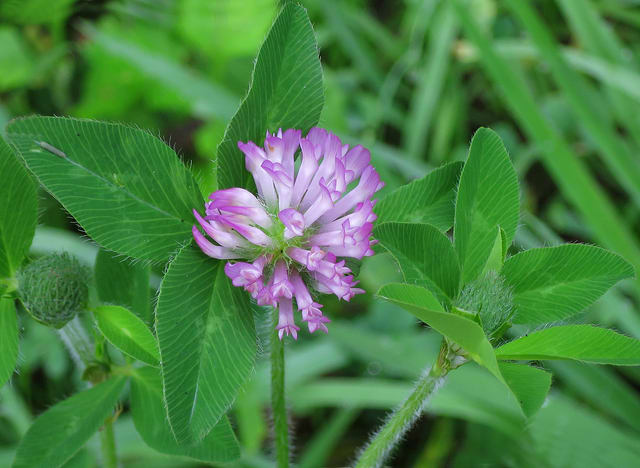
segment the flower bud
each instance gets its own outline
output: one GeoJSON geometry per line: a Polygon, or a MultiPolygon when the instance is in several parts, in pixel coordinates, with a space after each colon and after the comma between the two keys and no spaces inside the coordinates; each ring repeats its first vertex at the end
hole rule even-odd
{"type": "Polygon", "coordinates": [[[90,275],[88,268],[84,267],[77,259],[66,252],[50,254],[31,263],[18,274],[18,289],[21,301],[30,315],[39,322],[55,328],[61,328],[78,313],[86,308],[88,299],[88,282],[90,275]]]}
{"type": "Polygon", "coordinates": [[[512,316],[514,312],[513,295],[511,288],[505,284],[504,278],[499,274],[494,271],[490,271],[464,287],[456,304],[456,306],[467,311],[478,314],[484,330],[489,336],[505,325],[512,316]]]}

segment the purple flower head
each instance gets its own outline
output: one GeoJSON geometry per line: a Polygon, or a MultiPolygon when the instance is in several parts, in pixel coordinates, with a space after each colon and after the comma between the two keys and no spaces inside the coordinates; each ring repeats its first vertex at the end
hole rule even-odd
{"type": "Polygon", "coordinates": [[[281,340],[285,334],[297,339],[299,328],[295,323],[294,304],[311,333],[317,330],[328,332],[326,324],[331,321],[321,312],[322,305],[314,301],[314,296],[320,294],[335,294],[339,299],[350,300],[354,295],[363,293],[343,259],[350,257],[358,259],[373,255],[373,246],[376,242],[371,235],[376,216],[373,212],[375,201],[371,197],[385,185],[371,164],[369,150],[359,145],[350,149],[335,135],[319,128],[312,128],[304,139],[300,131],[291,129],[275,134],[267,134],[262,148],[251,142],[237,144],[245,156],[246,167],[256,182],[257,196],[242,188],[219,190],[211,194],[205,206],[205,217],[194,210],[194,216],[207,237],[194,225],[193,232],[195,240],[205,254],[213,258],[228,260],[224,270],[234,286],[243,287],[261,305],[270,305],[279,309],[279,321],[276,327],[281,340]],[[297,165],[295,159],[299,152],[297,165]]]}

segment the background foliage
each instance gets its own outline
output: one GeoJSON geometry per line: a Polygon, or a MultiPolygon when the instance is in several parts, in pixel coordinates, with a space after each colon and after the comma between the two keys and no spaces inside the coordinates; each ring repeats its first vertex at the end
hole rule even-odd
{"type": "MultiPolygon", "coordinates": [[[[524,217],[506,233],[518,249],[576,241],[603,245],[640,267],[640,162],[640,7],[634,0],[442,1],[304,0],[318,38],[325,79],[325,104],[319,122],[346,140],[369,146],[388,192],[446,162],[422,192],[424,213],[404,206],[402,199],[386,200],[379,213],[385,221],[427,221],[444,229],[455,222],[441,214],[454,193],[438,190],[438,183],[458,177],[472,135],[479,126],[492,127],[502,138],[518,173],[524,217]]],[[[0,127],[13,117],[32,114],[67,115],[132,123],[160,135],[190,164],[205,195],[216,188],[214,153],[249,83],[253,59],[278,9],[277,1],[190,0],[26,1],[0,1],[0,127]]],[[[541,359],[538,365],[554,372],[553,391],[524,434],[521,410],[504,388],[484,370],[471,364],[458,370],[427,407],[428,415],[412,430],[394,461],[394,466],[632,466],[640,455],[640,374],[637,367],[599,367],[581,362],[558,362],[527,352],[539,340],[563,341],[542,331],[500,351],[506,356],[541,359]]],[[[406,271],[390,271],[388,253],[365,261],[359,275],[368,294],[348,303],[331,302],[325,309],[333,321],[329,336],[307,337],[288,345],[288,386],[296,433],[295,449],[302,467],[345,465],[385,412],[403,400],[422,368],[435,359],[440,339],[397,305],[372,299],[383,278],[401,280],[406,271]]],[[[0,391],[0,466],[10,465],[19,441],[36,415],[85,386],[54,332],[34,322],[20,310],[17,326],[21,336],[18,371],[0,391]]],[[[129,399],[146,404],[142,414],[125,408],[115,425],[119,453],[125,466],[195,466],[196,462],[158,454],[148,447],[171,445],[171,435],[146,431],[162,413],[160,396],[150,391],[160,377],[149,368],[133,377],[129,399]]],[[[242,445],[241,466],[269,466],[267,362],[258,349],[258,369],[236,400],[230,418],[242,445]]],[[[83,233],[56,201],[40,189],[38,225],[29,258],[64,247],[100,274],[119,265],[83,237],[83,233]]],[[[582,315],[565,323],[595,322],[640,339],[640,282],[629,280],[616,286],[582,315]]],[[[118,288],[93,291],[104,301],[126,305],[137,315],[125,317],[133,331],[144,335],[156,294],[144,286],[148,277],[156,287],[163,265],[137,264],[126,270],[141,292],[131,297],[118,297],[118,288]]],[[[177,236],[186,231],[179,220],[199,198],[198,193],[159,193],[159,186],[171,191],[171,181],[152,180],[153,202],[165,207],[177,236]]],[[[116,379],[83,394],[95,425],[104,419],[122,381],[116,379]]],[[[110,335],[107,317],[98,325],[110,341],[151,364],[158,358],[141,344],[127,348],[126,336],[110,335]]],[[[534,286],[514,258],[507,265],[521,302],[527,304],[527,291],[517,288],[534,286]]],[[[97,440],[91,440],[68,466],[94,466],[97,440]]],[[[133,241],[120,247],[154,261],[167,253],[133,241]]],[[[557,354],[588,361],[578,346],[558,347],[557,354]]],[[[0,330],[15,330],[16,324],[5,324],[11,304],[0,302],[0,330]]],[[[318,108],[318,90],[309,90],[307,109],[311,121],[318,108]]],[[[403,240],[392,223],[378,230],[377,237],[403,240]]],[[[315,71],[287,60],[287,50],[275,51],[289,70],[315,71]]],[[[581,340],[608,340],[581,327],[581,340]]],[[[17,269],[13,259],[0,259],[0,271],[17,269]]],[[[528,304],[543,320],[551,313],[539,304],[528,304]]],[[[229,426],[216,426],[223,451],[229,426]]],[[[180,307],[176,296],[159,299],[167,308],[180,307]]],[[[95,171],[114,172],[104,157],[95,166],[95,171]]],[[[254,112],[261,104],[247,98],[244,112],[254,112]]],[[[97,183],[88,179],[68,181],[71,207],[74,183],[97,183]]],[[[20,233],[34,228],[29,222],[10,238],[19,245],[20,233]]],[[[258,337],[265,340],[270,326],[258,323],[258,337]]],[[[274,90],[271,100],[287,100],[286,90],[274,90]]],[[[189,457],[207,461],[211,455],[194,450],[189,457]]],[[[10,201],[4,186],[0,210],[7,210],[10,201]]],[[[600,278],[591,287],[606,290],[608,278],[600,278]]],[[[230,372],[248,372],[240,358],[230,372]]],[[[166,220],[156,220],[158,234],[165,234],[166,220]]],[[[173,268],[189,268],[187,256],[173,268]]],[[[485,216],[511,216],[497,209],[485,216]]],[[[8,178],[27,192],[33,187],[8,178]]],[[[83,435],[58,433],[52,439],[83,435]]],[[[444,272],[443,289],[452,273],[444,272]]],[[[152,160],[162,160],[163,147],[152,160]]],[[[470,230],[469,237],[485,234],[470,230]]]]}

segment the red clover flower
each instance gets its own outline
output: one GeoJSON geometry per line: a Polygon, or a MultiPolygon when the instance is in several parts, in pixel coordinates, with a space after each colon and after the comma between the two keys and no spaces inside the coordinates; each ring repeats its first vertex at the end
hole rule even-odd
{"type": "Polygon", "coordinates": [[[247,261],[226,262],[224,270],[234,286],[244,287],[260,305],[271,305],[279,310],[278,332],[281,340],[285,333],[297,339],[299,328],[294,322],[293,299],[311,333],[319,329],[327,333],[328,318],[321,313],[322,305],[314,301],[312,293],[328,293],[348,301],[355,295],[362,293],[342,257],[360,258],[373,255],[371,234],[376,215],[372,212],[376,201],[370,199],[384,184],[370,162],[370,152],[359,144],[351,149],[335,135],[320,128],[314,128],[302,139],[300,130],[291,129],[271,135],[267,132],[264,149],[251,142],[238,142],[238,146],[245,155],[246,167],[252,174],[257,188],[258,197],[241,187],[219,190],[211,194],[205,205],[204,218],[194,209],[194,215],[204,231],[215,243],[210,242],[194,224],[193,236],[204,253],[216,259],[247,261]],[[301,152],[296,168],[295,156],[299,148],[301,152]]]}

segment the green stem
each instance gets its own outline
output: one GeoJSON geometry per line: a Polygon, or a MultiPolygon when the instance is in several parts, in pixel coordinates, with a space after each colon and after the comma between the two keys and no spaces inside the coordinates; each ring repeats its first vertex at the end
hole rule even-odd
{"type": "Polygon", "coordinates": [[[113,418],[109,417],[105,422],[104,426],[100,434],[101,447],[103,458],[104,468],[117,468],[118,464],[117,460],[115,440],[113,425],[113,418]]]}
{"type": "MultiPolygon", "coordinates": [[[[93,355],[93,350],[94,346],[80,318],[76,316],[63,327],[58,330],[59,335],[76,363],[81,368],[89,366],[89,370],[96,364],[96,361],[93,355]]],[[[118,464],[113,423],[115,418],[111,415],[105,422],[100,434],[100,442],[103,459],[103,468],[117,468],[118,464]]],[[[106,365],[104,373],[96,380],[89,379],[93,385],[108,378],[111,369],[106,365]]]]}
{"type": "Polygon", "coordinates": [[[278,337],[278,333],[274,325],[271,340],[271,399],[274,429],[274,434],[277,464],[278,468],[287,468],[289,465],[289,437],[285,396],[285,384],[284,379],[285,375],[284,344],[278,337]]]}
{"type": "Polygon", "coordinates": [[[402,437],[412,426],[421,414],[426,402],[440,384],[451,367],[451,362],[448,345],[444,341],[437,361],[428,372],[425,372],[416,385],[414,390],[399,408],[397,408],[361,453],[354,468],[367,468],[380,467],[402,437]]]}

